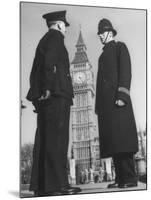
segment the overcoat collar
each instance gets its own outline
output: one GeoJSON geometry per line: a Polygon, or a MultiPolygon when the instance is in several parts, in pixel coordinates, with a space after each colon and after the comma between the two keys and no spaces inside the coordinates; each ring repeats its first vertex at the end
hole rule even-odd
{"type": "Polygon", "coordinates": [[[113,40],[105,44],[103,48],[102,49],[104,50],[114,45],[115,45],[116,41],[115,43],[115,40],[113,40]]]}
{"type": "Polygon", "coordinates": [[[60,39],[64,39],[64,35],[59,31],[55,29],[49,29],[48,33],[56,36],[56,37],[60,37],[60,39]]]}

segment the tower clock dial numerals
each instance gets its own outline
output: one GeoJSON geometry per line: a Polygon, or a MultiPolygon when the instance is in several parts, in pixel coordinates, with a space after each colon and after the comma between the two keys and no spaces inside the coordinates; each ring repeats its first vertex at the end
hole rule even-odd
{"type": "Polygon", "coordinates": [[[86,80],[86,76],[84,72],[78,72],[74,74],[74,82],[78,84],[81,84],[85,82],[86,80]]]}

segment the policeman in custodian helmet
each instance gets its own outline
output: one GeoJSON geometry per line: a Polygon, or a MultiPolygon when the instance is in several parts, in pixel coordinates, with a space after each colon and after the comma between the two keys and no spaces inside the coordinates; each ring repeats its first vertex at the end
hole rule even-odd
{"type": "Polygon", "coordinates": [[[99,58],[99,62],[97,80],[96,99],[95,110],[98,117],[99,132],[100,144],[100,153],[102,158],[112,157],[114,163],[116,176],[115,183],[108,185],[108,188],[114,188],[118,187],[120,188],[137,187],[137,178],[135,170],[134,159],[134,155],[138,150],[138,143],[136,126],[133,111],[130,95],[131,75],[131,64],[129,52],[127,46],[122,42],[117,42],[113,39],[116,36],[117,32],[113,27],[111,23],[108,19],[101,19],[98,25],[98,31],[97,33],[103,45],[103,51],[99,58]]]}

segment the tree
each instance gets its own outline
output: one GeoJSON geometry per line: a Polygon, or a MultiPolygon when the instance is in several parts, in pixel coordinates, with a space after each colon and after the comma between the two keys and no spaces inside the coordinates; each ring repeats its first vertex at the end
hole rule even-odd
{"type": "Polygon", "coordinates": [[[24,144],[21,148],[21,183],[24,184],[29,184],[30,180],[31,173],[32,161],[32,160],[33,144],[24,144]]]}

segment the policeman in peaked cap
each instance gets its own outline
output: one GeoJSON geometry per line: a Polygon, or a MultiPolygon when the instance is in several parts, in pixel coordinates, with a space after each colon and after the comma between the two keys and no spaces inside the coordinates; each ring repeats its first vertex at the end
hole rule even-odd
{"type": "Polygon", "coordinates": [[[30,76],[30,88],[26,98],[32,102],[37,113],[37,129],[35,139],[33,154],[33,162],[30,185],[30,190],[34,192],[36,196],[40,196],[62,194],[73,194],[79,192],[81,188],[71,187],[68,182],[67,163],[67,156],[69,137],[69,129],[70,107],[72,105],[73,91],[69,67],[70,67],[68,53],[64,43],[64,39],[66,28],[69,24],[65,17],[66,11],[59,11],[46,14],[42,17],[46,20],[49,30],[41,39],[37,47],[33,64],[30,76]]]}
{"type": "Polygon", "coordinates": [[[118,187],[120,188],[137,187],[137,178],[135,170],[134,158],[134,154],[138,151],[138,143],[136,125],[130,96],[131,74],[131,64],[129,52],[127,47],[125,43],[121,42],[115,42],[114,37],[116,36],[117,32],[113,27],[111,23],[108,19],[101,19],[98,25],[98,31],[97,33],[103,45],[103,51],[99,58],[97,81],[95,110],[98,117],[99,132],[100,144],[100,154],[102,158],[112,157],[114,162],[116,178],[115,179],[115,183],[108,185],[108,188],[114,188],[118,187]]]}

